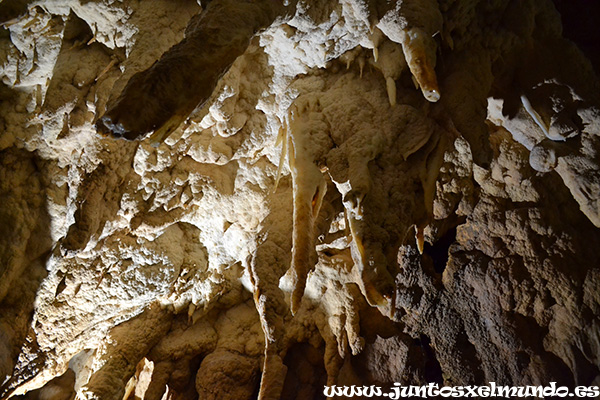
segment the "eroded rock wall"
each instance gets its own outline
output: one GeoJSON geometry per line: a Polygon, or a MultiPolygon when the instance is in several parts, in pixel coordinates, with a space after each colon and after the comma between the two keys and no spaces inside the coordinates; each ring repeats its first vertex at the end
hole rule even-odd
{"type": "Polygon", "coordinates": [[[72,399],[319,398],[325,384],[469,384],[544,385],[554,381],[570,386],[600,384],[600,344],[600,81],[591,64],[575,44],[563,38],[560,16],[551,1],[395,0],[241,1],[81,1],[56,0],[0,2],[0,233],[0,373],[2,397],[72,399]]]}

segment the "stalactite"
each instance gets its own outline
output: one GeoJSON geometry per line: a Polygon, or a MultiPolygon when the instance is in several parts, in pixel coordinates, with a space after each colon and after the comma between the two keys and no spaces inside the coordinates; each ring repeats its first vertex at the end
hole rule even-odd
{"type": "Polygon", "coordinates": [[[326,385],[411,383],[480,384],[493,381],[523,384],[564,381],[566,385],[593,385],[600,379],[598,337],[600,244],[599,83],[597,73],[576,46],[562,38],[559,17],[551,1],[384,0],[213,0],[209,2],[37,1],[20,7],[0,3],[6,13],[0,28],[0,231],[6,239],[0,247],[0,339],[0,398],[28,394],[42,398],[56,392],[79,399],[164,398],[316,398],[326,385]]]}

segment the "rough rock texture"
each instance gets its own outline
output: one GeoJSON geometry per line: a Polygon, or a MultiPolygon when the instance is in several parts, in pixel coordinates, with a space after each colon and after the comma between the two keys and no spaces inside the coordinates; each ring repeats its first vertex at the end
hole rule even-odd
{"type": "Polygon", "coordinates": [[[320,398],[324,385],[467,384],[544,385],[554,381],[567,386],[600,384],[600,88],[594,46],[560,0],[297,0],[214,0],[207,2],[160,0],[3,0],[0,8],[0,399],[168,399],[320,398]],[[559,8],[566,23],[565,36],[581,43],[583,51],[563,36],[559,8]]]}

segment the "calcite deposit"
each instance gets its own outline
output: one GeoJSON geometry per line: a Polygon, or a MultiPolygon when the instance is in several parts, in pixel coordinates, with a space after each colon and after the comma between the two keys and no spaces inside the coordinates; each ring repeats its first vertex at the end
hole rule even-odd
{"type": "Polygon", "coordinates": [[[0,399],[311,399],[324,397],[324,385],[471,384],[528,385],[600,385],[600,78],[587,56],[594,47],[573,30],[560,21],[565,2],[544,0],[167,0],[3,0],[0,5],[0,399]]]}

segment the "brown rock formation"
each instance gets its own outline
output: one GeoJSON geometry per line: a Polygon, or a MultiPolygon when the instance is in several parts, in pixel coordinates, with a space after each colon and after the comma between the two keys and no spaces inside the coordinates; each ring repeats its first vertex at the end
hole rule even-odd
{"type": "Polygon", "coordinates": [[[4,1],[0,6],[0,398],[59,399],[308,399],[324,397],[324,385],[488,385],[600,385],[600,85],[595,42],[585,32],[595,8],[574,12],[565,2],[545,0],[315,0],[112,1],[104,0],[4,1]]]}

